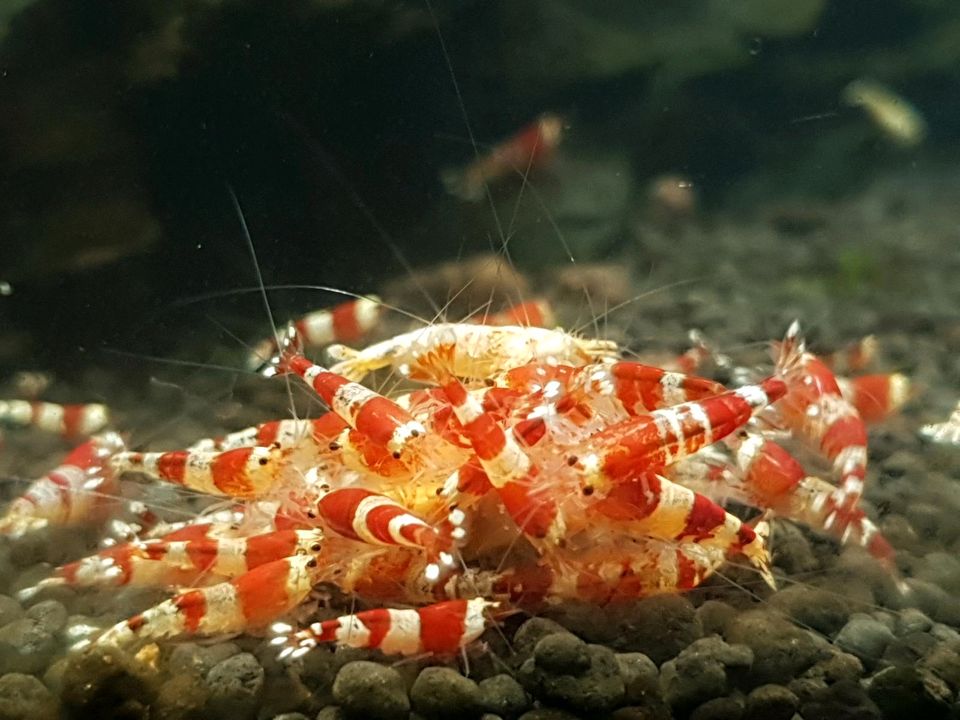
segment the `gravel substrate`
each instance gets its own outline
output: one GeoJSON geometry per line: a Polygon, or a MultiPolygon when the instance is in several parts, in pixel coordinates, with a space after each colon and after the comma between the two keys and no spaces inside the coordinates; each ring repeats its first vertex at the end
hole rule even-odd
{"type": "MultiPolygon", "coordinates": [[[[62,587],[19,601],[15,594],[97,541],[91,530],[51,531],[0,544],[0,668],[0,719],[99,718],[275,720],[386,718],[543,720],[564,718],[802,720],[959,717],[960,681],[960,450],[927,446],[916,435],[920,424],[942,420],[960,394],[960,257],[954,198],[944,177],[882,182],[856,199],[812,209],[819,221],[803,232],[770,220],[778,208],[666,228],[640,220],[624,263],[661,267],[656,283],[697,277],[697,281],[653,293],[611,318],[611,331],[629,338],[632,348],[674,351],[683,347],[686,329],[700,326],[723,348],[762,363],[765,350],[743,345],[778,336],[794,316],[805,321],[815,350],[875,332],[881,344],[881,369],[905,371],[921,390],[904,412],[873,432],[866,506],[898,550],[898,563],[911,591],[901,595],[890,578],[857,548],[842,548],[802,528],[777,521],[772,541],[780,590],[768,591],[752,574],[733,566],[686,596],[653,597],[602,609],[577,602],[558,606],[535,618],[512,616],[468,652],[469,676],[461,662],[418,657],[398,662],[375,653],[321,648],[286,666],[263,639],[251,636],[173,643],[132,656],[101,652],[65,655],[65,646],[162,598],[159,592],[77,592],[62,587]],[[854,252],[872,269],[851,279],[849,256],[854,252]]],[[[117,407],[119,426],[139,431],[155,446],[171,446],[282,413],[286,399],[255,381],[241,381],[224,400],[221,382],[199,376],[175,389],[160,382],[145,388],[118,386],[108,370],[91,370],[84,389],[117,407]]],[[[49,465],[59,450],[55,441],[12,432],[0,461],[6,476],[29,477],[49,465]]],[[[77,384],[54,386],[51,399],[81,399],[77,384]]],[[[159,507],[174,501],[169,489],[151,488],[145,497],[159,507]]]]}

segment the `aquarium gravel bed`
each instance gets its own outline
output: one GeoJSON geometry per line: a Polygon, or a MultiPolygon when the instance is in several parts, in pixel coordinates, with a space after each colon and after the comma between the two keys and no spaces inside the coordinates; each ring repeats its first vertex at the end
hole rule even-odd
{"type": "MultiPolygon", "coordinates": [[[[517,613],[488,631],[463,661],[418,657],[398,661],[373,651],[320,647],[297,660],[282,663],[264,638],[249,636],[159,643],[130,656],[118,650],[65,655],[69,643],[156,603],[165,593],[130,589],[102,593],[51,588],[22,603],[13,598],[61,563],[96,545],[94,529],[43,531],[0,546],[0,718],[409,718],[692,718],[771,719],[956,717],[960,674],[960,449],[929,445],[916,433],[921,424],[943,420],[960,395],[960,248],[950,177],[883,181],[854,199],[805,209],[801,223],[795,208],[783,206],[673,226],[639,223],[625,264],[658,268],[648,286],[630,278],[630,293],[661,287],[610,318],[608,331],[628,338],[630,347],[682,348],[687,328],[700,327],[727,352],[765,352],[751,343],[779,336],[793,317],[803,320],[814,347],[831,348],[873,332],[879,341],[881,369],[905,372],[920,390],[903,412],[872,431],[866,499],[872,515],[897,551],[897,564],[910,589],[901,594],[890,576],[859,548],[843,547],[790,523],[776,521],[771,542],[779,590],[771,591],[748,569],[730,566],[692,592],[636,600],[602,608],[570,601],[534,617],[517,613]]],[[[253,378],[232,385],[213,373],[135,386],[95,358],[85,376],[53,387],[52,400],[104,398],[116,409],[117,425],[153,447],[172,447],[218,431],[233,430],[283,411],[284,399],[253,378]]],[[[49,467],[62,448],[50,438],[10,433],[0,459],[6,476],[30,477],[49,467]]],[[[143,499],[160,509],[179,502],[173,494],[154,487],[143,499]]],[[[205,335],[184,333],[196,357],[206,357],[205,335]]],[[[331,597],[327,601],[342,612],[350,599],[331,597]]]]}

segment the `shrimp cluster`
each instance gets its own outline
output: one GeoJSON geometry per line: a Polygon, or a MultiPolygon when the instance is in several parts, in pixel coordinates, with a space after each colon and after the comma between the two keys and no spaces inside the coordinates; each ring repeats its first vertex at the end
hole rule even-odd
{"type": "MultiPolygon", "coordinates": [[[[531,302],[473,322],[435,324],[356,349],[345,346],[374,331],[381,305],[372,296],[313,313],[290,326],[286,335],[261,344],[248,362],[266,377],[283,376],[305,384],[329,409],[319,417],[273,420],[217,438],[200,439],[189,448],[157,452],[128,451],[117,433],[100,431],[100,409],[69,428],[94,434],[7,509],[0,532],[16,536],[47,525],[87,523],[103,516],[103,499],[123,475],[137,474],[225,500],[218,510],[175,525],[143,517],[134,538],[60,567],[26,594],[61,584],[77,587],[157,586],[172,589],[172,597],[102,632],[89,646],[130,648],[147,641],[271,628],[280,655],[296,658],[325,641],[401,654],[453,654],[478,638],[498,614],[576,599],[604,605],[613,601],[695,588],[732,558],[742,557],[772,586],[768,538],[772,515],[794,520],[846,543],[860,544],[893,572],[893,550],[859,506],[867,467],[865,422],[882,419],[908,399],[908,380],[897,374],[838,380],[828,362],[807,352],[796,324],[774,348],[770,370],[730,387],[694,373],[711,351],[704,344],[660,366],[627,359],[615,342],[582,337],[555,327],[546,304],[531,302]],[[324,583],[379,607],[297,628],[292,614],[324,583]],[[407,384],[407,391],[382,394],[361,383],[373,372],[387,368],[407,384]],[[825,459],[827,477],[813,476],[781,443],[783,438],[825,459]],[[323,345],[335,363],[325,368],[303,354],[305,345],[323,345]],[[729,499],[760,511],[748,522],[724,508],[729,499]]],[[[26,414],[19,406],[2,405],[11,419],[26,414]]]]}

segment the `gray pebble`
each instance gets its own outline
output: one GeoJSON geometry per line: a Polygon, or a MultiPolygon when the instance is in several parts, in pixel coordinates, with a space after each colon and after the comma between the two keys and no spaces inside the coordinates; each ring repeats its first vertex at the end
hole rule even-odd
{"type": "Polygon", "coordinates": [[[677,711],[689,710],[712,699],[726,695],[734,683],[753,663],[753,653],[750,648],[743,645],[730,645],[717,636],[711,636],[694,642],[674,659],[665,663],[661,668],[660,682],[665,700],[677,711]]]}
{"type": "Polygon", "coordinates": [[[55,634],[61,631],[66,624],[68,615],[67,611],[63,604],[56,600],[43,600],[30,607],[25,613],[26,617],[34,619],[42,629],[51,634],[55,634]]]}
{"type": "Polygon", "coordinates": [[[529,707],[529,699],[523,688],[517,680],[508,674],[501,674],[482,680],[479,684],[481,708],[488,713],[496,714],[504,718],[514,718],[520,714],[529,707]]]}
{"type": "Polygon", "coordinates": [[[663,595],[647,598],[636,603],[625,603],[615,609],[611,608],[607,620],[615,626],[614,648],[619,651],[644,653],[657,664],[673,657],[703,635],[702,626],[690,601],[682,595],[663,595]]]}
{"type": "Polygon", "coordinates": [[[540,640],[550,634],[568,632],[565,627],[550,619],[540,617],[536,617],[528,620],[521,625],[515,634],[513,640],[513,646],[517,654],[524,659],[532,654],[535,646],[540,640]]]}
{"type": "Polygon", "coordinates": [[[572,634],[564,632],[550,634],[540,640],[534,648],[534,661],[539,668],[555,674],[564,674],[577,675],[589,668],[591,660],[587,650],[587,644],[572,634]]]}
{"type": "Polygon", "coordinates": [[[301,713],[297,712],[292,712],[288,713],[284,713],[274,716],[272,720],[309,720],[306,716],[301,713]]]}
{"type": "Polygon", "coordinates": [[[948,684],[928,670],[909,667],[891,667],[881,671],[871,678],[867,686],[867,692],[886,718],[924,718],[924,720],[948,717],[952,701],[952,695],[948,684]]]}
{"type": "Polygon", "coordinates": [[[807,631],[799,629],[782,617],[760,610],[743,612],[730,623],[726,635],[727,642],[745,645],[753,651],[754,661],[750,671],[750,679],[753,684],[777,683],[782,684],[790,681],[818,661],[828,656],[828,645],[820,638],[807,631]]]}
{"type": "Polygon", "coordinates": [[[744,701],[742,697],[718,697],[704,702],[690,713],[689,720],[740,720],[744,711],[744,701]]]}
{"type": "Polygon", "coordinates": [[[14,598],[4,595],[0,595],[0,627],[1,627],[23,616],[24,612],[20,604],[14,598]]]}
{"type": "Polygon", "coordinates": [[[736,609],[730,605],[722,601],[716,600],[707,600],[696,609],[696,614],[701,623],[702,628],[704,635],[717,634],[723,634],[727,624],[736,614],[736,609]]]}
{"type": "Polygon", "coordinates": [[[637,705],[660,702],[662,698],[660,691],[658,667],[647,656],[641,653],[623,653],[616,656],[620,671],[625,687],[625,701],[633,705],[637,705]]]}
{"type": "MultiPolygon", "coordinates": [[[[879,708],[867,695],[863,688],[857,683],[849,681],[842,681],[825,687],[813,697],[801,700],[800,713],[804,720],[879,720],[881,716],[879,708]]],[[[791,689],[795,686],[791,682],[791,689]]]]}
{"type": "Polygon", "coordinates": [[[318,713],[315,720],[346,720],[346,715],[340,706],[327,706],[318,713]]]}
{"type": "Polygon", "coordinates": [[[940,645],[933,649],[922,661],[922,666],[932,672],[943,680],[956,692],[960,691],[960,646],[950,647],[946,645],[940,645]]]}
{"type": "Polygon", "coordinates": [[[136,718],[149,716],[149,708],[157,695],[158,683],[156,672],[149,666],[136,660],[124,652],[111,648],[93,647],[83,652],[70,655],[62,677],[61,701],[67,707],[69,717],[104,717],[115,716],[136,718]]]}
{"type": "Polygon", "coordinates": [[[0,673],[18,672],[31,674],[41,672],[50,662],[58,649],[58,643],[51,633],[44,630],[36,620],[24,617],[0,627],[0,673]]]}
{"type": "Polygon", "coordinates": [[[254,717],[263,692],[264,680],[264,671],[255,657],[249,653],[241,653],[225,659],[211,668],[206,677],[206,684],[210,692],[209,708],[215,716],[230,719],[254,717]]]}
{"type": "Polygon", "coordinates": [[[9,673],[0,677],[0,718],[7,720],[46,720],[57,716],[57,703],[50,691],[36,678],[31,675],[16,673],[9,673]]]}
{"type": "Polygon", "coordinates": [[[791,574],[807,573],[820,569],[820,562],[814,553],[809,541],[803,531],[792,523],[778,522],[774,530],[775,541],[773,556],[774,564],[791,574]]]}
{"type": "Polygon", "coordinates": [[[220,643],[206,646],[191,642],[183,642],[175,645],[167,658],[166,665],[168,670],[175,673],[186,672],[191,672],[205,676],[217,664],[239,653],[240,649],[235,643],[220,643]]]}
{"type": "Polygon", "coordinates": [[[896,633],[901,636],[916,632],[927,632],[932,628],[933,622],[928,616],[921,611],[915,608],[907,608],[900,612],[897,618],[896,629],[896,633]]]}
{"type": "Polygon", "coordinates": [[[518,679],[531,694],[543,701],[586,714],[608,712],[621,704],[625,695],[624,683],[615,654],[609,648],[599,645],[587,645],[590,664],[586,670],[575,676],[566,674],[558,675],[540,668],[532,658],[524,662],[518,673],[518,679]]]}
{"type": "Polygon", "coordinates": [[[915,577],[936,584],[948,592],[955,594],[960,592],[960,560],[952,553],[939,551],[929,553],[924,557],[915,571],[915,577]]]}
{"type": "Polygon", "coordinates": [[[797,696],[786,687],[774,684],[760,686],[754,689],[747,695],[744,716],[744,720],[790,720],[798,708],[799,702],[797,696]]]}
{"type": "Polygon", "coordinates": [[[370,661],[353,661],[344,665],[337,674],[333,687],[333,697],[349,718],[366,718],[375,717],[387,720],[406,720],[410,710],[410,702],[401,676],[395,670],[370,661]]]}
{"type": "Polygon", "coordinates": [[[780,609],[801,625],[830,636],[842,627],[850,615],[850,608],[846,600],[835,593],[818,588],[796,584],[776,593],[770,599],[770,604],[774,607],[780,609]]]}
{"type": "Polygon", "coordinates": [[[960,643],[960,632],[949,626],[941,623],[935,623],[930,630],[930,635],[941,642],[954,643],[960,643]]]}
{"type": "Polygon", "coordinates": [[[821,680],[830,684],[846,680],[858,682],[864,673],[864,668],[859,658],[854,655],[840,651],[834,648],[833,654],[829,657],[819,661],[802,674],[802,678],[821,680]]]}
{"type": "Polygon", "coordinates": [[[414,710],[421,715],[432,720],[443,720],[447,718],[469,717],[479,714],[480,706],[480,691],[476,683],[453,669],[444,667],[427,667],[420,672],[410,690],[410,702],[414,710]]]}
{"type": "Polygon", "coordinates": [[[206,709],[210,695],[209,690],[203,680],[198,675],[191,673],[176,674],[161,685],[154,702],[151,706],[151,715],[160,718],[175,720],[190,720],[208,715],[206,709]]]}
{"type": "Polygon", "coordinates": [[[520,716],[519,720],[581,720],[575,715],[560,709],[550,708],[538,708],[527,712],[520,716]]]}
{"type": "Polygon", "coordinates": [[[852,616],[836,636],[835,641],[836,646],[856,656],[867,665],[874,665],[882,656],[888,644],[894,640],[894,635],[888,627],[870,616],[858,613],[852,616]]]}

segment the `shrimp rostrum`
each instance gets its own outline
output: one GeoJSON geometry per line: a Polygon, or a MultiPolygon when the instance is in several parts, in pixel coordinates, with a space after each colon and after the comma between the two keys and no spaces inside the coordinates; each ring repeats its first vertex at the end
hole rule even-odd
{"type": "MultiPolygon", "coordinates": [[[[78,588],[134,585],[170,588],[170,598],[106,630],[90,644],[124,648],[168,638],[270,629],[281,656],[297,657],[326,642],[406,654],[453,654],[480,636],[499,613],[577,599],[602,604],[660,593],[678,593],[697,586],[732,558],[741,557],[769,584],[774,584],[767,542],[771,513],[793,519],[845,542],[859,543],[889,566],[893,551],[857,505],[866,471],[864,437],[855,406],[843,401],[825,366],[804,350],[795,328],[780,345],[781,362],[751,384],[730,388],[709,379],[622,359],[616,344],[525,324],[446,323],[384,339],[360,350],[332,346],[330,368],[314,363],[299,351],[304,329],[293,327],[261,374],[288,376],[314,393],[329,410],[316,418],[275,420],[180,449],[133,451],[115,439],[89,441],[96,454],[70,456],[71,473],[112,484],[132,474],[221,498],[231,510],[181,523],[146,527],[137,537],[56,569],[27,594],[60,584],[78,588]],[[293,613],[323,582],[360,597],[374,608],[297,628],[293,613]],[[814,477],[763,431],[775,419],[834,466],[834,482],[814,477]],[[379,393],[360,382],[367,373],[390,366],[408,383],[404,392],[379,393]],[[745,520],[722,506],[725,497],[763,511],[745,520]],[[803,424],[809,406],[822,408],[820,425],[803,424]]],[[[66,483],[58,469],[11,506],[0,528],[27,528],[42,504],[44,523],[83,522],[79,483],[66,483]]]]}

